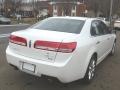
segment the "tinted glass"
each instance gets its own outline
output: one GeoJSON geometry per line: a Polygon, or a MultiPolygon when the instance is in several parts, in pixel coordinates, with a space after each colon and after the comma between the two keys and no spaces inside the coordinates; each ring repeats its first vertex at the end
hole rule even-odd
{"type": "Polygon", "coordinates": [[[82,29],[85,22],[86,21],[80,20],[69,19],[55,18],[48,18],[50,19],[46,19],[40,22],[33,26],[32,27],[32,28],[37,29],[45,30],[54,31],[64,32],[73,33],[79,34],[82,29]]]}
{"type": "Polygon", "coordinates": [[[104,34],[109,34],[110,32],[110,31],[106,24],[102,22],[100,22],[101,26],[101,27],[104,31],[104,34]]]}
{"type": "Polygon", "coordinates": [[[91,35],[94,36],[99,35],[99,31],[97,25],[98,27],[98,22],[94,21],[93,23],[92,21],[91,30],[91,35]]]}
{"type": "Polygon", "coordinates": [[[98,21],[97,28],[98,26],[99,33],[100,35],[104,35],[105,34],[104,30],[104,26],[101,25],[101,21],[98,21]]]}

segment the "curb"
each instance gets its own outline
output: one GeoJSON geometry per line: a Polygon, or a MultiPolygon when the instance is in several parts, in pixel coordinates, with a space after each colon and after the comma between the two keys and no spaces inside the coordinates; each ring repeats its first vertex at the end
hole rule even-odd
{"type": "Polygon", "coordinates": [[[8,27],[19,26],[27,26],[31,24],[15,24],[13,25],[0,25],[0,27],[8,27]]]}

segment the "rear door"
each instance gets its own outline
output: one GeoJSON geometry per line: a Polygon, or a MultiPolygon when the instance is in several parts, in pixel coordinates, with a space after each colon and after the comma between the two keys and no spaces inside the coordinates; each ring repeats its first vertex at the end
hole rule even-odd
{"type": "Polygon", "coordinates": [[[91,29],[91,34],[93,37],[95,41],[96,48],[98,53],[98,59],[102,57],[105,53],[107,49],[106,50],[107,45],[106,41],[107,37],[105,34],[103,29],[101,29],[101,26],[99,20],[96,20],[92,22],[91,29]]]}

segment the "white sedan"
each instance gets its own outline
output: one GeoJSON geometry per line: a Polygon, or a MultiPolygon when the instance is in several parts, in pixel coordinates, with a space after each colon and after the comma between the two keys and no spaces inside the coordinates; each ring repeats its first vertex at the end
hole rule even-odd
{"type": "Polygon", "coordinates": [[[115,19],[114,25],[115,30],[116,29],[120,29],[120,19],[116,20],[115,19]]]}
{"type": "Polygon", "coordinates": [[[83,79],[87,82],[91,82],[93,79],[95,75],[96,65],[97,65],[109,54],[113,55],[115,52],[116,39],[116,35],[110,31],[109,30],[105,24],[101,20],[94,18],[73,17],[52,17],[44,20],[36,24],[25,30],[14,32],[11,35],[9,39],[9,44],[6,50],[7,62],[14,67],[15,67],[24,72],[34,75],[39,76],[44,75],[52,77],[55,77],[64,83],[68,83],[79,79],[83,79]]]}

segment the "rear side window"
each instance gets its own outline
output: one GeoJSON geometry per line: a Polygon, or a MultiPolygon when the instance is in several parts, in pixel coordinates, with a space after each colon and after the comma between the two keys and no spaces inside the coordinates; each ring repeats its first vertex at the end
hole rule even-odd
{"type": "Polygon", "coordinates": [[[32,28],[42,30],[56,31],[63,32],[72,33],[79,34],[82,29],[85,22],[86,21],[80,20],[69,19],[55,18],[48,18],[50,19],[46,19],[40,22],[33,26],[32,27],[32,28]]]}
{"type": "Polygon", "coordinates": [[[91,35],[94,36],[100,35],[100,33],[98,27],[98,22],[94,21],[93,23],[92,21],[91,28],[91,35]]]}

